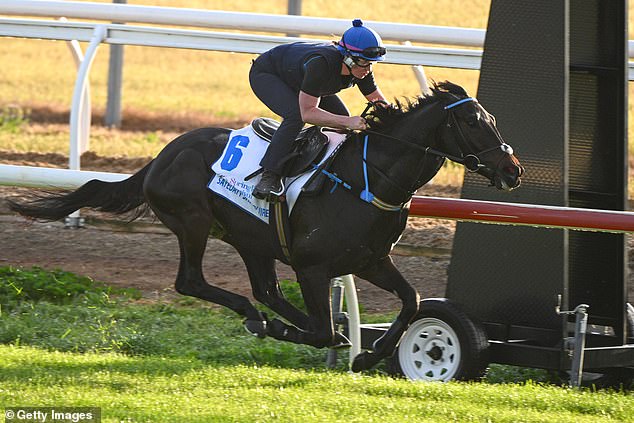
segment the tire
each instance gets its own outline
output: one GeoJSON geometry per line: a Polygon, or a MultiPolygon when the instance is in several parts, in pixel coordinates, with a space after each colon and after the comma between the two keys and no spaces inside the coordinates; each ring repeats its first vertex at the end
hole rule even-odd
{"type": "Polygon", "coordinates": [[[419,312],[403,336],[393,356],[388,361],[387,366],[390,373],[403,376],[412,380],[436,381],[463,380],[479,380],[485,375],[488,364],[488,341],[485,331],[454,304],[446,299],[428,299],[421,301],[419,312]]]}

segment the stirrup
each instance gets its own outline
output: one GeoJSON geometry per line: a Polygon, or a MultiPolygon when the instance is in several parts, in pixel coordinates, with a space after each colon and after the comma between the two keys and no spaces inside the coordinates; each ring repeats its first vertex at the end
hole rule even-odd
{"type": "Polygon", "coordinates": [[[281,196],[285,191],[284,178],[283,176],[280,176],[280,185],[281,187],[279,191],[275,192],[276,191],[271,191],[270,194],[277,196],[281,196]]]}

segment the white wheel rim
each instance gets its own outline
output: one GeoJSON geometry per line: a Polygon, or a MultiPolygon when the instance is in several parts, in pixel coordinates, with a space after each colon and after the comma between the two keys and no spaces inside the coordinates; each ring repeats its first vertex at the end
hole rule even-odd
{"type": "Polygon", "coordinates": [[[398,355],[400,365],[403,372],[406,377],[413,380],[438,381],[448,381],[452,379],[458,370],[461,359],[461,346],[456,332],[447,324],[441,320],[434,318],[423,318],[413,323],[408,329],[403,337],[399,346],[398,355]]]}

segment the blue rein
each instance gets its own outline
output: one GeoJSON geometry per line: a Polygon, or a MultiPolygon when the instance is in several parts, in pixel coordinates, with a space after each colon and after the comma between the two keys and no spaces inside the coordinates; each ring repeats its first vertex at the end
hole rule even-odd
{"type": "Polygon", "coordinates": [[[364,175],[365,189],[361,193],[360,198],[364,201],[369,202],[367,203],[372,203],[374,196],[369,189],[369,182],[367,168],[367,156],[368,138],[368,134],[365,134],[364,140],[363,155],[363,171],[364,175]]]}

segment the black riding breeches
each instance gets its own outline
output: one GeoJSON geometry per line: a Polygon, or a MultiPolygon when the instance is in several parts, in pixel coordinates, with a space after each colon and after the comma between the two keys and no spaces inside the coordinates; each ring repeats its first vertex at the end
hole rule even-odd
{"type": "MultiPolygon", "coordinates": [[[[280,126],[275,133],[268,149],[260,164],[264,168],[273,171],[283,175],[285,162],[293,147],[293,142],[305,124],[302,120],[299,104],[299,94],[291,88],[281,79],[277,75],[261,70],[256,65],[251,68],[249,76],[251,88],[256,95],[269,109],[282,118],[280,126]]],[[[349,116],[349,111],[339,97],[335,95],[320,97],[319,108],[335,114],[349,116]]]]}

